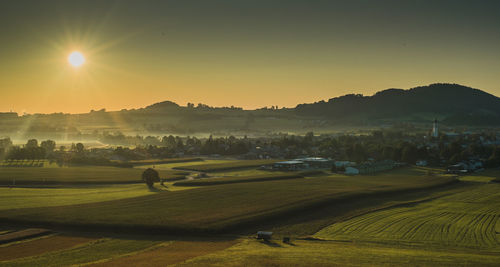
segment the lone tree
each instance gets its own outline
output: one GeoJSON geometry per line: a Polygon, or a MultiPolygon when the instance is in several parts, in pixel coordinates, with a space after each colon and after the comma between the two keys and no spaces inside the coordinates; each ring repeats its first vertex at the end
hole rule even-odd
{"type": "Polygon", "coordinates": [[[151,168],[147,168],[142,174],[142,179],[151,189],[153,186],[154,182],[158,182],[160,180],[159,175],[159,173],[155,170],[151,168]]]}

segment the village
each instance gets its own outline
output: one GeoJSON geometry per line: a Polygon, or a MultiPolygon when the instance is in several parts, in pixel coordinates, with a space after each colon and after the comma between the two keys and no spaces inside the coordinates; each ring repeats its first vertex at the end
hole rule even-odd
{"type": "MultiPolygon", "coordinates": [[[[16,145],[7,137],[0,140],[0,159],[6,160],[25,159],[48,159],[61,165],[78,164],[118,165],[126,167],[128,161],[167,158],[198,157],[217,159],[231,158],[240,159],[283,159],[271,166],[262,166],[263,169],[289,171],[313,169],[327,169],[352,175],[372,173],[388,170],[405,165],[428,166],[441,168],[450,173],[466,173],[500,166],[500,134],[496,132],[479,132],[467,131],[439,132],[438,120],[435,120],[429,132],[422,131],[413,133],[395,130],[376,130],[368,133],[316,135],[310,132],[303,136],[285,134],[269,137],[212,137],[204,138],[172,136],[157,137],[153,136],[135,137],[138,142],[134,145],[107,145],[103,147],[88,147],[82,143],[73,143],[67,146],[57,145],[53,140],[45,140],[39,143],[36,139],[30,139],[26,144],[16,145]]],[[[128,138],[122,135],[123,140],[128,138]]]]}

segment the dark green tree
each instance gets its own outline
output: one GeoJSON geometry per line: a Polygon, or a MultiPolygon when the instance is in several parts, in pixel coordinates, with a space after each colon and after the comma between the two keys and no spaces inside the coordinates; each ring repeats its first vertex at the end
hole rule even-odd
{"type": "Polygon", "coordinates": [[[142,174],[142,180],[147,184],[149,188],[152,188],[154,184],[154,182],[156,182],[160,181],[159,173],[155,170],[151,168],[147,168],[142,174]]]}

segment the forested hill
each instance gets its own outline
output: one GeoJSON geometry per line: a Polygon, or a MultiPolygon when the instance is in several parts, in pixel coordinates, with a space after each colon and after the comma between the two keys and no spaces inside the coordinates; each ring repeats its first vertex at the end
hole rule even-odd
{"type": "Polygon", "coordinates": [[[500,127],[500,98],[480,90],[455,84],[434,84],[406,90],[400,89],[387,89],[370,96],[365,96],[352,94],[310,104],[301,104],[293,108],[264,108],[253,110],[246,110],[236,107],[211,107],[207,105],[189,103],[185,107],[169,101],[159,102],[143,108],[117,111],[100,110],[82,114],[34,114],[19,116],[15,113],[0,113],[0,136],[11,136],[22,139],[27,137],[50,138],[81,138],[81,134],[90,133],[119,132],[131,135],[140,134],[163,134],[167,133],[191,135],[196,134],[220,133],[221,135],[284,132],[328,131],[343,128],[355,128],[360,126],[375,127],[405,123],[415,123],[429,126],[436,117],[445,126],[500,127]]]}
{"type": "Polygon", "coordinates": [[[500,98],[480,90],[456,84],[430,84],[432,85],[418,87],[407,90],[399,89],[389,89],[381,91],[371,96],[367,96],[352,94],[310,104],[300,104],[294,109],[298,114],[311,116],[334,117],[340,116],[345,118],[388,119],[394,119],[426,113],[433,114],[438,114],[450,121],[460,119],[472,119],[471,123],[478,122],[495,122],[491,120],[498,120],[496,124],[500,123],[500,98]],[[478,118],[480,121],[473,121],[478,118]]]}

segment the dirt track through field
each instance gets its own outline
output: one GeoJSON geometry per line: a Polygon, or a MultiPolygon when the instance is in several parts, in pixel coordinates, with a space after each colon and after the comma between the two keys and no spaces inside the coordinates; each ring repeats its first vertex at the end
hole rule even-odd
{"type": "Polygon", "coordinates": [[[175,241],[174,243],[159,247],[136,254],[115,259],[105,262],[92,265],[90,266],[164,266],[181,262],[200,256],[216,252],[230,247],[239,242],[236,240],[229,241],[175,241]]]}

